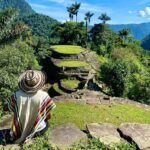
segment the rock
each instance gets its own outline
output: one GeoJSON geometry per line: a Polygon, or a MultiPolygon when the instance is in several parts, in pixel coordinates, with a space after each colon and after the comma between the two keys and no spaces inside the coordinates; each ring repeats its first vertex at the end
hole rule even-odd
{"type": "Polygon", "coordinates": [[[0,145],[0,150],[4,150],[4,146],[2,145],[0,145]]]}
{"type": "Polygon", "coordinates": [[[11,145],[9,145],[3,146],[3,149],[6,150],[21,150],[21,147],[15,144],[11,145]]]}
{"type": "Polygon", "coordinates": [[[119,129],[123,136],[127,138],[128,139],[130,139],[136,143],[139,148],[139,149],[143,150],[147,150],[150,149],[150,124],[140,124],[128,123],[126,124],[121,124],[121,127],[120,125],[119,129]]]}
{"type": "Polygon", "coordinates": [[[7,115],[5,116],[0,118],[0,130],[3,129],[7,129],[11,127],[12,115],[7,115]]]}
{"type": "Polygon", "coordinates": [[[68,148],[72,146],[74,144],[82,140],[86,140],[87,138],[86,134],[81,131],[73,124],[65,124],[67,125],[60,126],[53,130],[51,136],[49,140],[49,143],[53,146],[60,148],[68,148]]]}
{"type": "Polygon", "coordinates": [[[86,125],[87,130],[92,137],[100,139],[100,141],[107,145],[110,145],[115,143],[119,143],[121,142],[121,138],[118,132],[117,133],[117,128],[111,124],[103,124],[94,123],[86,125]]]}
{"type": "Polygon", "coordinates": [[[99,98],[93,98],[95,97],[91,98],[86,98],[86,104],[100,104],[100,102],[99,98]]]}

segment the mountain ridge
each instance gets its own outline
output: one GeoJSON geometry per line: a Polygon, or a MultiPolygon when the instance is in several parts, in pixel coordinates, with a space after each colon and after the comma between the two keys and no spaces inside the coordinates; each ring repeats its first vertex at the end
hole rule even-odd
{"type": "Polygon", "coordinates": [[[150,22],[146,22],[148,23],[133,24],[135,23],[129,24],[124,24],[110,25],[111,29],[116,32],[125,28],[127,28],[131,29],[131,32],[133,35],[137,40],[141,40],[145,38],[150,32],[150,22]]]}

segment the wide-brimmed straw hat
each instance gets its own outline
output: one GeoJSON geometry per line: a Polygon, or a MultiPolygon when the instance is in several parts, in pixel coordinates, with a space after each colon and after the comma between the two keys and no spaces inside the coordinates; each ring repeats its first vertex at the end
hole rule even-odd
{"type": "Polygon", "coordinates": [[[46,80],[46,76],[45,73],[41,72],[42,71],[32,70],[27,70],[27,71],[20,75],[18,84],[20,89],[25,92],[28,93],[35,93],[39,90],[42,89],[43,85],[44,86],[46,80]]]}

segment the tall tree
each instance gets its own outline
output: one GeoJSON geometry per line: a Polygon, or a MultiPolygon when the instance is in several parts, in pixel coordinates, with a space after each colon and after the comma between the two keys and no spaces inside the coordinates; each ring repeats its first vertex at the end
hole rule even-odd
{"type": "Polygon", "coordinates": [[[104,25],[105,23],[106,25],[106,22],[111,20],[112,19],[108,16],[107,15],[106,13],[102,13],[101,16],[100,15],[98,19],[102,20],[104,25]]]}
{"type": "Polygon", "coordinates": [[[130,32],[131,32],[130,29],[123,29],[118,32],[119,36],[123,39],[124,43],[126,41],[128,36],[129,36],[130,32]]]}
{"type": "Polygon", "coordinates": [[[85,14],[85,18],[84,18],[86,22],[86,28],[88,32],[88,24],[90,24],[91,18],[94,14],[95,13],[91,13],[90,11],[85,14]]]}
{"type": "Polygon", "coordinates": [[[14,21],[17,15],[18,14],[16,10],[12,9],[7,9],[7,10],[0,12],[0,42],[1,44],[6,43],[17,38],[19,36],[25,31],[29,28],[21,22],[17,22],[17,23],[14,21]]]}
{"type": "Polygon", "coordinates": [[[7,10],[0,12],[0,99],[3,103],[5,101],[7,97],[11,95],[13,91],[17,89],[17,84],[19,75],[30,66],[35,69],[40,69],[40,66],[39,66],[35,56],[32,48],[24,42],[22,40],[20,37],[28,28],[22,23],[15,20],[17,13],[14,9],[7,9],[7,10]]]}
{"type": "Polygon", "coordinates": [[[71,5],[70,7],[67,7],[67,12],[68,10],[69,14],[70,21],[73,21],[73,17],[74,9],[71,5]]]}
{"type": "Polygon", "coordinates": [[[74,11],[73,12],[73,13],[76,17],[76,21],[77,23],[78,12],[81,6],[81,3],[74,2],[76,3],[71,5],[73,6],[72,7],[74,11]]]}

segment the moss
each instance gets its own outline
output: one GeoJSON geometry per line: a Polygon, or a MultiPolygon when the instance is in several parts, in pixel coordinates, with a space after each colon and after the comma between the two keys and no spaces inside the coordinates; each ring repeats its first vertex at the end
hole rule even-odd
{"type": "Polygon", "coordinates": [[[76,89],[77,88],[79,83],[81,82],[77,80],[62,80],[61,82],[63,86],[64,86],[69,89],[76,89]]]}
{"type": "Polygon", "coordinates": [[[59,67],[75,67],[73,68],[78,67],[85,67],[89,65],[88,63],[81,61],[70,61],[66,60],[68,61],[62,61],[57,64],[59,67]]]}
{"type": "Polygon", "coordinates": [[[66,45],[58,45],[50,47],[55,51],[62,54],[80,54],[81,52],[85,52],[84,51],[80,46],[66,45]]]}

